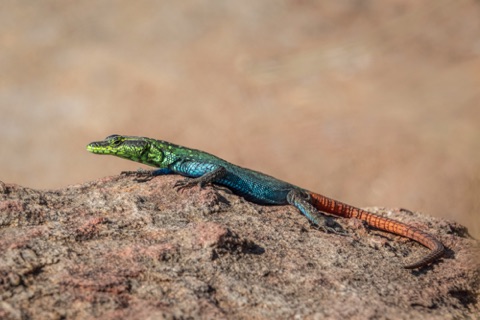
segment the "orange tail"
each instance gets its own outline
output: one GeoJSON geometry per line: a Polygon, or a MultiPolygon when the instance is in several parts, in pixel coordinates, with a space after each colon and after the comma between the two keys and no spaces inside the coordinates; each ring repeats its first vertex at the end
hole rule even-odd
{"type": "Polygon", "coordinates": [[[343,203],[315,193],[310,192],[311,200],[312,205],[320,211],[347,218],[356,218],[367,222],[369,226],[398,235],[406,237],[415,241],[432,250],[431,252],[418,261],[403,267],[409,269],[418,268],[426,265],[441,257],[445,251],[443,244],[431,235],[416,228],[394,220],[389,218],[379,216],[361,209],[343,203]]]}

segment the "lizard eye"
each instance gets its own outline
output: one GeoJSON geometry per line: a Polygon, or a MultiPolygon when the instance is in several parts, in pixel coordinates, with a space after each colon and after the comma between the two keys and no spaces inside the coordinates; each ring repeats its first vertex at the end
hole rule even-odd
{"type": "Polygon", "coordinates": [[[117,147],[121,145],[124,141],[125,139],[121,136],[115,135],[117,136],[110,136],[111,140],[110,144],[115,147],[117,147]]]}

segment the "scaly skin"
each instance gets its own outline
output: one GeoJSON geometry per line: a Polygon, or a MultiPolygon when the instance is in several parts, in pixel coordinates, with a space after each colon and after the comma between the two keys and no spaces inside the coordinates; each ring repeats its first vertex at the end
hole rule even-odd
{"type": "Polygon", "coordinates": [[[429,264],[442,256],[445,251],[444,245],[431,235],[416,228],[391,219],[380,216],[309,191],[259,172],[238,166],[205,152],[180,146],[164,141],[143,137],[111,135],[103,141],[93,142],[87,146],[87,150],[93,153],[113,155],[158,168],[157,170],[146,172],[150,175],[159,175],[176,173],[190,178],[176,182],[175,188],[179,190],[197,185],[203,186],[208,183],[212,183],[225,186],[237,194],[252,202],[260,204],[279,205],[289,204],[296,207],[314,224],[326,231],[340,232],[339,225],[330,217],[321,215],[319,211],[348,218],[355,218],[365,221],[368,225],[378,229],[409,238],[432,250],[419,261],[403,266],[408,269],[419,268],[429,264]]]}

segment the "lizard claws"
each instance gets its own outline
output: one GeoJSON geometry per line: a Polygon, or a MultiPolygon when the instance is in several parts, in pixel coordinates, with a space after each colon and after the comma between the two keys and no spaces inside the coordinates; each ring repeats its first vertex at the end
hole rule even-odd
{"type": "Polygon", "coordinates": [[[346,232],[341,228],[335,227],[331,227],[323,225],[324,226],[320,226],[319,229],[326,233],[333,233],[338,235],[342,235],[345,236],[349,234],[346,232]]]}
{"type": "Polygon", "coordinates": [[[344,231],[344,230],[337,222],[330,218],[326,218],[323,224],[318,226],[321,230],[327,233],[332,233],[340,235],[348,235],[348,233],[344,231]]]}
{"type": "Polygon", "coordinates": [[[188,178],[186,179],[179,180],[174,184],[174,188],[179,192],[180,192],[188,188],[191,188],[195,186],[195,185],[199,185],[201,187],[203,186],[195,179],[188,179],[188,178]]]}
{"type": "Polygon", "coordinates": [[[150,180],[154,177],[153,171],[149,170],[141,169],[136,170],[138,171],[122,171],[121,174],[123,176],[134,176],[136,181],[141,182],[146,182],[150,180]]]}
{"type": "Polygon", "coordinates": [[[141,169],[139,169],[135,171],[123,171],[119,174],[127,176],[131,176],[133,175],[137,177],[146,176],[153,176],[153,171],[149,170],[141,169]]]}

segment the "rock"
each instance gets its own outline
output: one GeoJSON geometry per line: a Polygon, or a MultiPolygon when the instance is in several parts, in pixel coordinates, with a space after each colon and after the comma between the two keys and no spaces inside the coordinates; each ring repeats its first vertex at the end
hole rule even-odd
{"type": "Polygon", "coordinates": [[[432,265],[419,270],[405,270],[401,266],[422,256],[428,250],[417,243],[397,236],[367,228],[356,220],[337,219],[349,235],[327,234],[314,228],[293,206],[261,206],[246,201],[222,188],[208,186],[200,191],[197,187],[177,193],[172,187],[179,176],[166,176],[143,180],[133,176],[114,176],[60,190],[48,191],[35,190],[0,182],[0,319],[121,318],[149,319],[166,318],[248,318],[252,319],[291,318],[378,318],[417,319],[472,318],[480,314],[479,290],[480,278],[480,242],[468,236],[467,229],[455,223],[403,210],[369,208],[377,213],[414,225],[435,235],[449,248],[446,256],[432,265]]]}

